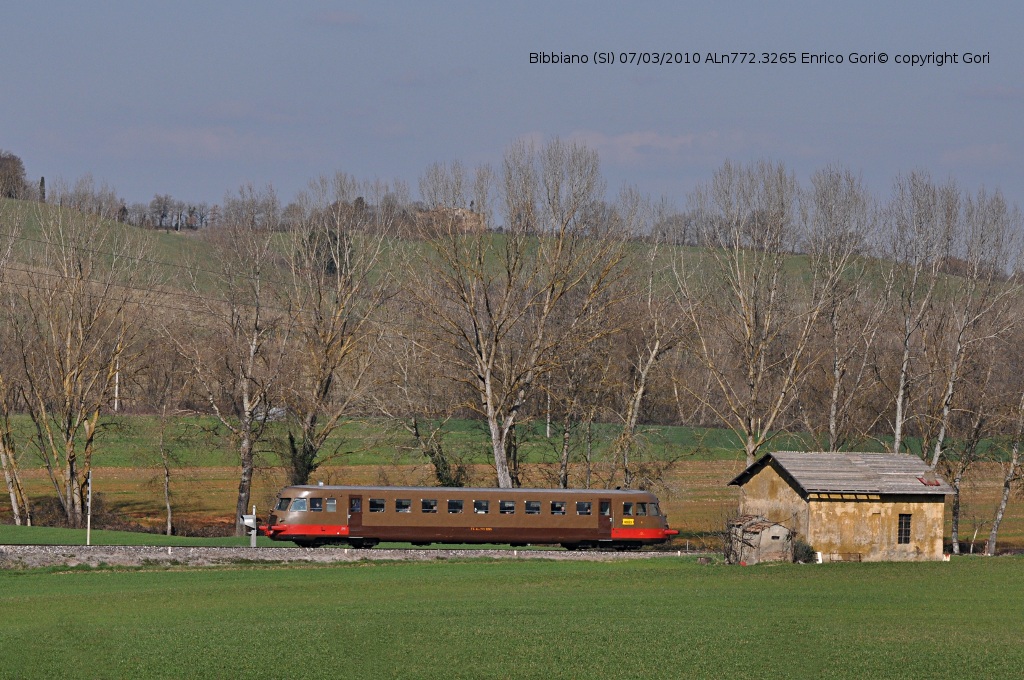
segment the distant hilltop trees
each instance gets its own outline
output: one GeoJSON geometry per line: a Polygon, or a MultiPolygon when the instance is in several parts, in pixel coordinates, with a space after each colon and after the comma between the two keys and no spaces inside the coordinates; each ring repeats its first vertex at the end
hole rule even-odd
{"type": "Polygon", "coordinates": [[[26,197],[28,190],[25,178],[25,169],[21,158],[10,152],[0,149],[0,197],[15,199],[21,199],[26,197]]]}

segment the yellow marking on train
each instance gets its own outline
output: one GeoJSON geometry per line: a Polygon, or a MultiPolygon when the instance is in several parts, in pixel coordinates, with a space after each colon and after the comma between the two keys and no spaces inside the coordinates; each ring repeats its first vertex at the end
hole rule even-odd
{"type": "Polygon", "coordinates": [[[633,526],[634,524],[634,519],[632,518],[624,518],[622,521],[622,525],[625,526],[633,526]]]}

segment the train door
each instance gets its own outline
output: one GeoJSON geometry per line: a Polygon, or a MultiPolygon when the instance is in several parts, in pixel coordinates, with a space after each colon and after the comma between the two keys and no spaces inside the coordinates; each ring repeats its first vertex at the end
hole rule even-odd
{"type": "Polygon", "coordinates": [[[348,521],[350,529],[350,534],[357,535],[361,532],[362,524],[362,495],[350,495],[348,502],[348,521]]]}
{"type": "Polygon", "coordinates": [[[612,503],[611,499],[603,498],[599,498],[599,505],[598,515],[599,523],[599,531],[602,538],[610,538],[612,526],[612,503]]]}

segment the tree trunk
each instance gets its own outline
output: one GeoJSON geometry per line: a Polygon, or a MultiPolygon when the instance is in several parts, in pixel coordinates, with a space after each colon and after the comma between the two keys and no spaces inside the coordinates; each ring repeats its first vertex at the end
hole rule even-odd
{"type": "Polygon", "coordinates": [[[569,488],[568,483],[569,476],[568,471],[570,455],[570,450],[571,428],[572,425],[570,412],[567,409],[562,426],[562,441],[559,472],[559,486],[564,489],[569,488]]]}
{"type": "Polygon", "coordinates": [[[908,385],[908,375],[910,359],[910,348],[909,339],[904,344],[903,353],[899,377],[899,384],[896,399],[896,406],[894,430],[893,453],[897,454],[901,452],[905,414],[905,409],[906,393],[908,385]]]}
{"type": "Polygon", "coordinates": [[[173,533],[173,517],[171,499],[171,487],[170,483],[171,479],[170,472],[170,468],[165,458],[164,467],[164,496],[166,511],[166,535],[170,537],[173,533]]]}
{"type": "Polygon", "coordinates": [[[246,432],[241,439],[240,448],[241,473],[236,507],[235,536],[245,536],[247,529],[243,522],[242,515],[249,513],[249,506],[254,465],[253,446],[250,436],[246,432]]]}
{"type": "Polygon", "coordinates": [[[1017,436],[1013,444],[1010,463],[1003,480],[1003,486],[999,504],[996,511],[989,537],[986,544],[985,554],[990,556],[995,555],[998,531],[1005,513],[1014,480],[1019,473],[1020,459],[1020,444],[1021,432],[1019,428],[1017,436]]]}
{"type": "MultiPolygon", "coordinates": [[[[6,436],[0,434],[0,465],[3,469],[6,484],[11,503],[13,519],[16,525],[22,526],[22,516],[23,492],[14,457],[7,445],[6,436]]],[[[26,502],[25,507],[26,521],[30,525],[31,521],[26,502]]]]}
{"type": "Polygon", "coordinates": [[[498,485],[501,488],[513,488],[512,476],[509,467],[506,446],[506,439],[507,435],[503,433],[502,429],[495,416],[489,414],[488,423],[491,435],[492,450],[495,466],[498,485]]]}
{"type": "Polygon", "coordinates": [[[593,439],[592,432],[593,418],[591,417],[587,419],[586,432],[586,467],[585,488],[590,489],[592,484],[591,478],[592,470],[593,439]]]}
{"type": "Polygon", "coordinates": [[[963,473],[963,466],[958,466],[957,472],[954,476],[952,487],[954,492],[952,502],[951,537],[952,548],[953,554],[960,555],[959,529],[961,510],[961,492],[963,473]]]}

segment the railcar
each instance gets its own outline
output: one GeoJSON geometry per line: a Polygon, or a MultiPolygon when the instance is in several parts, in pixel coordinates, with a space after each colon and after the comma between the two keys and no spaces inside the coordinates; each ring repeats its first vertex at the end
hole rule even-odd
{"type": "Polygon", "coordinates": [[[654,493],[633,490],[531,489],[306,485],[284,487],[261,532],[275,540],[290,541],[305,547],[333,544],[363,548],[376,546],[380,541],[409,542],[418,545],[444,543],[529,545],[534,544],[559,544],[569,549],[604,548],[628,550],[665,542],[679,532],[670,528],[654,493]]]}

